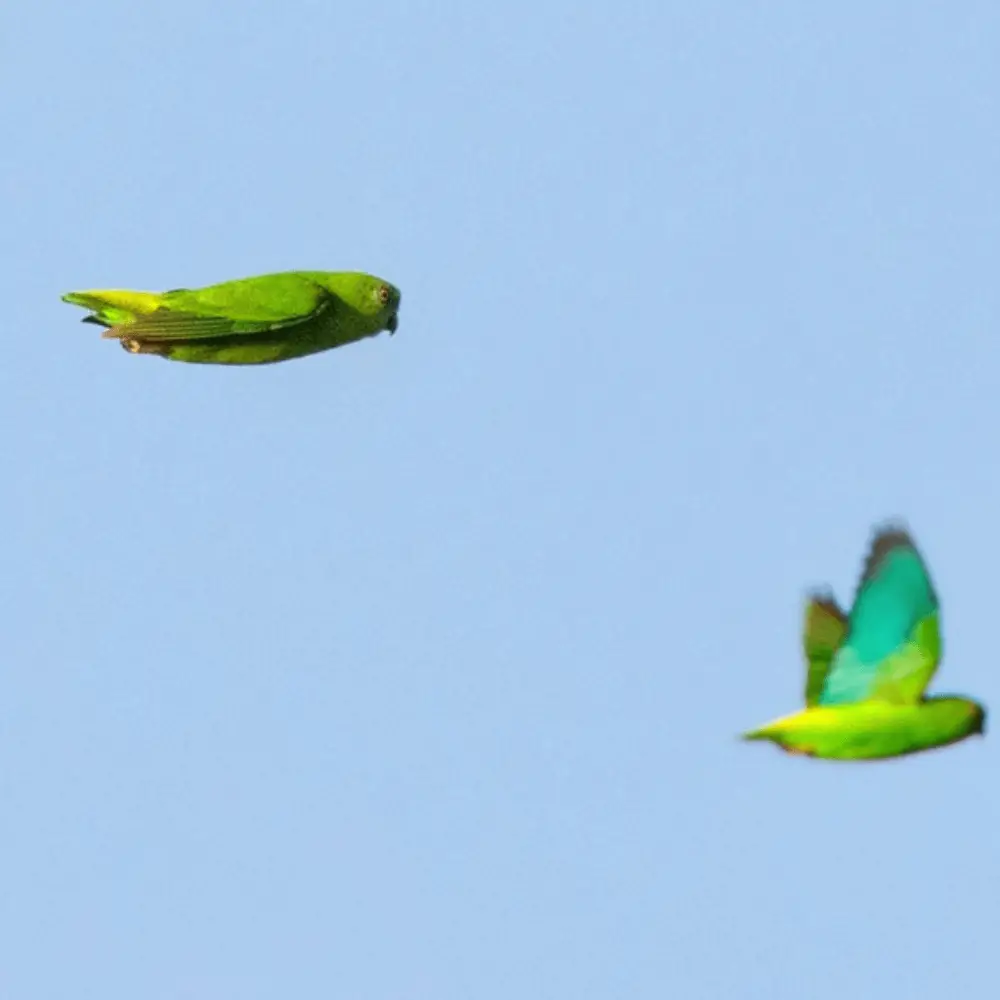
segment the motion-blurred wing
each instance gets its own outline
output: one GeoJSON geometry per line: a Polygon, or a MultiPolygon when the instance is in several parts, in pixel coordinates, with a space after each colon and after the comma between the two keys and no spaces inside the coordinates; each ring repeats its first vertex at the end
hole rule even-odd
{"type": "Polygon", "coordinates": [[[807,601],[804,619],[803,644],[807,667],[805,702],[808,707],[818,703],[835,654],[847,635],[848,625],[846,616],[832,597],[813,595],[807,601]]]}
{"type": "Polygon", "coordinates": [[[875,699],[901,703],[915,702],[923,694],[938,665],[941,649],[938,619],[939,604],[922,557],[908,533],[901,528],[886,528],[876,534],[865,566],[848,623],[847,638],[835,654],[819,698],[819,704],[831,705],[875,699]]]}

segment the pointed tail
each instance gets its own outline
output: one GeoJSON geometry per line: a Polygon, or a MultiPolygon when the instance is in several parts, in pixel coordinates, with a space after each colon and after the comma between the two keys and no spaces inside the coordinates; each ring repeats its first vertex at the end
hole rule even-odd
{"type": "Polygon", "coordinates": [[[70,292],[62,296],[62,301],[90,310],[93,314],[84,320],[108,327],[127,324],[134,321],[137,316],[149,313],[158,308],[163,298],[159,293],[138,292],[122,290],[92,290],[80,292],[70,292]]]}

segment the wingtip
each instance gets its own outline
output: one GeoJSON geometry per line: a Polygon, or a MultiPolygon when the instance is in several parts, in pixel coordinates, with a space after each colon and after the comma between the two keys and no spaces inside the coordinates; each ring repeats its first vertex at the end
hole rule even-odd
{"type": "Polygon", "coordinates": [[[912,543],[912,535],[907,521],[901,517],[891,517],[883,520],[874,525],[871,535],[873,546],[883,540],[899,540],[905,538],[912,543]]]}
{"type": "Polygon", "coordinates": [[[828,587],[810,589],[806,593],[804,603],[807,612],[814,607],[818,607],[841,619],[846,620],[846,613],[840,604],[832,590],[828,587]]]}
{"type": "Polygon", "coordinates": [[[872,532],[867,554],[863,566],[859,586],[872,577],[889,553],[899,548],[910,548],[920,555],[920,551],[905,520],[900,517],[886,520],[876,525],[872,532]]]}

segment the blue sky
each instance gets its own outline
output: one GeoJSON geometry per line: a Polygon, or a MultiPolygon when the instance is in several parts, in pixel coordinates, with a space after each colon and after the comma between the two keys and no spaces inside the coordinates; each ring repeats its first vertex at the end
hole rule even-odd
{"type": "Polygon", "coordinates": [[[936,685],[996,703],[997,417],[1000,227],[1000,11],[995,4],[519,4],[255,2],[37,2],[6,13],[0,62],[7,117],[0,252],[6,335],[0,383],[7,573],[0,728],[1,994],[10,998],[456,1000],[555,998],[914,998],[991,993],[1000,879],[996,739],[886,765],[846,767],[792,759],[734,735],[799,705],[802,679],[798,632],[804,589],[827,582],[849,600],[873,523],[904,515],[924,549],[943,600],[946,657],[936,685]],[[59,294],[87,287],[174,288],[293,268],[370,270],[403,289],[399,332],[294,363],[242,370],[163,363],[104,343],[59,294]]]}

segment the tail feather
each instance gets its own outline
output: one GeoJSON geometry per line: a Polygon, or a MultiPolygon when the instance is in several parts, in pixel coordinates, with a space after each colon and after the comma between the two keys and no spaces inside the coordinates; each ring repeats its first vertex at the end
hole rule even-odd
{"type": "Polygon", "coordinates": [[[62,296],[63,301],[90,310],[94,315],[86,319],[108,327],[130,323],[138,316],[152,312],[160,306],[163,297],[159,293],[140,292],[121,290],[92,290],[81,292],[71,292],[62,296]]]}

